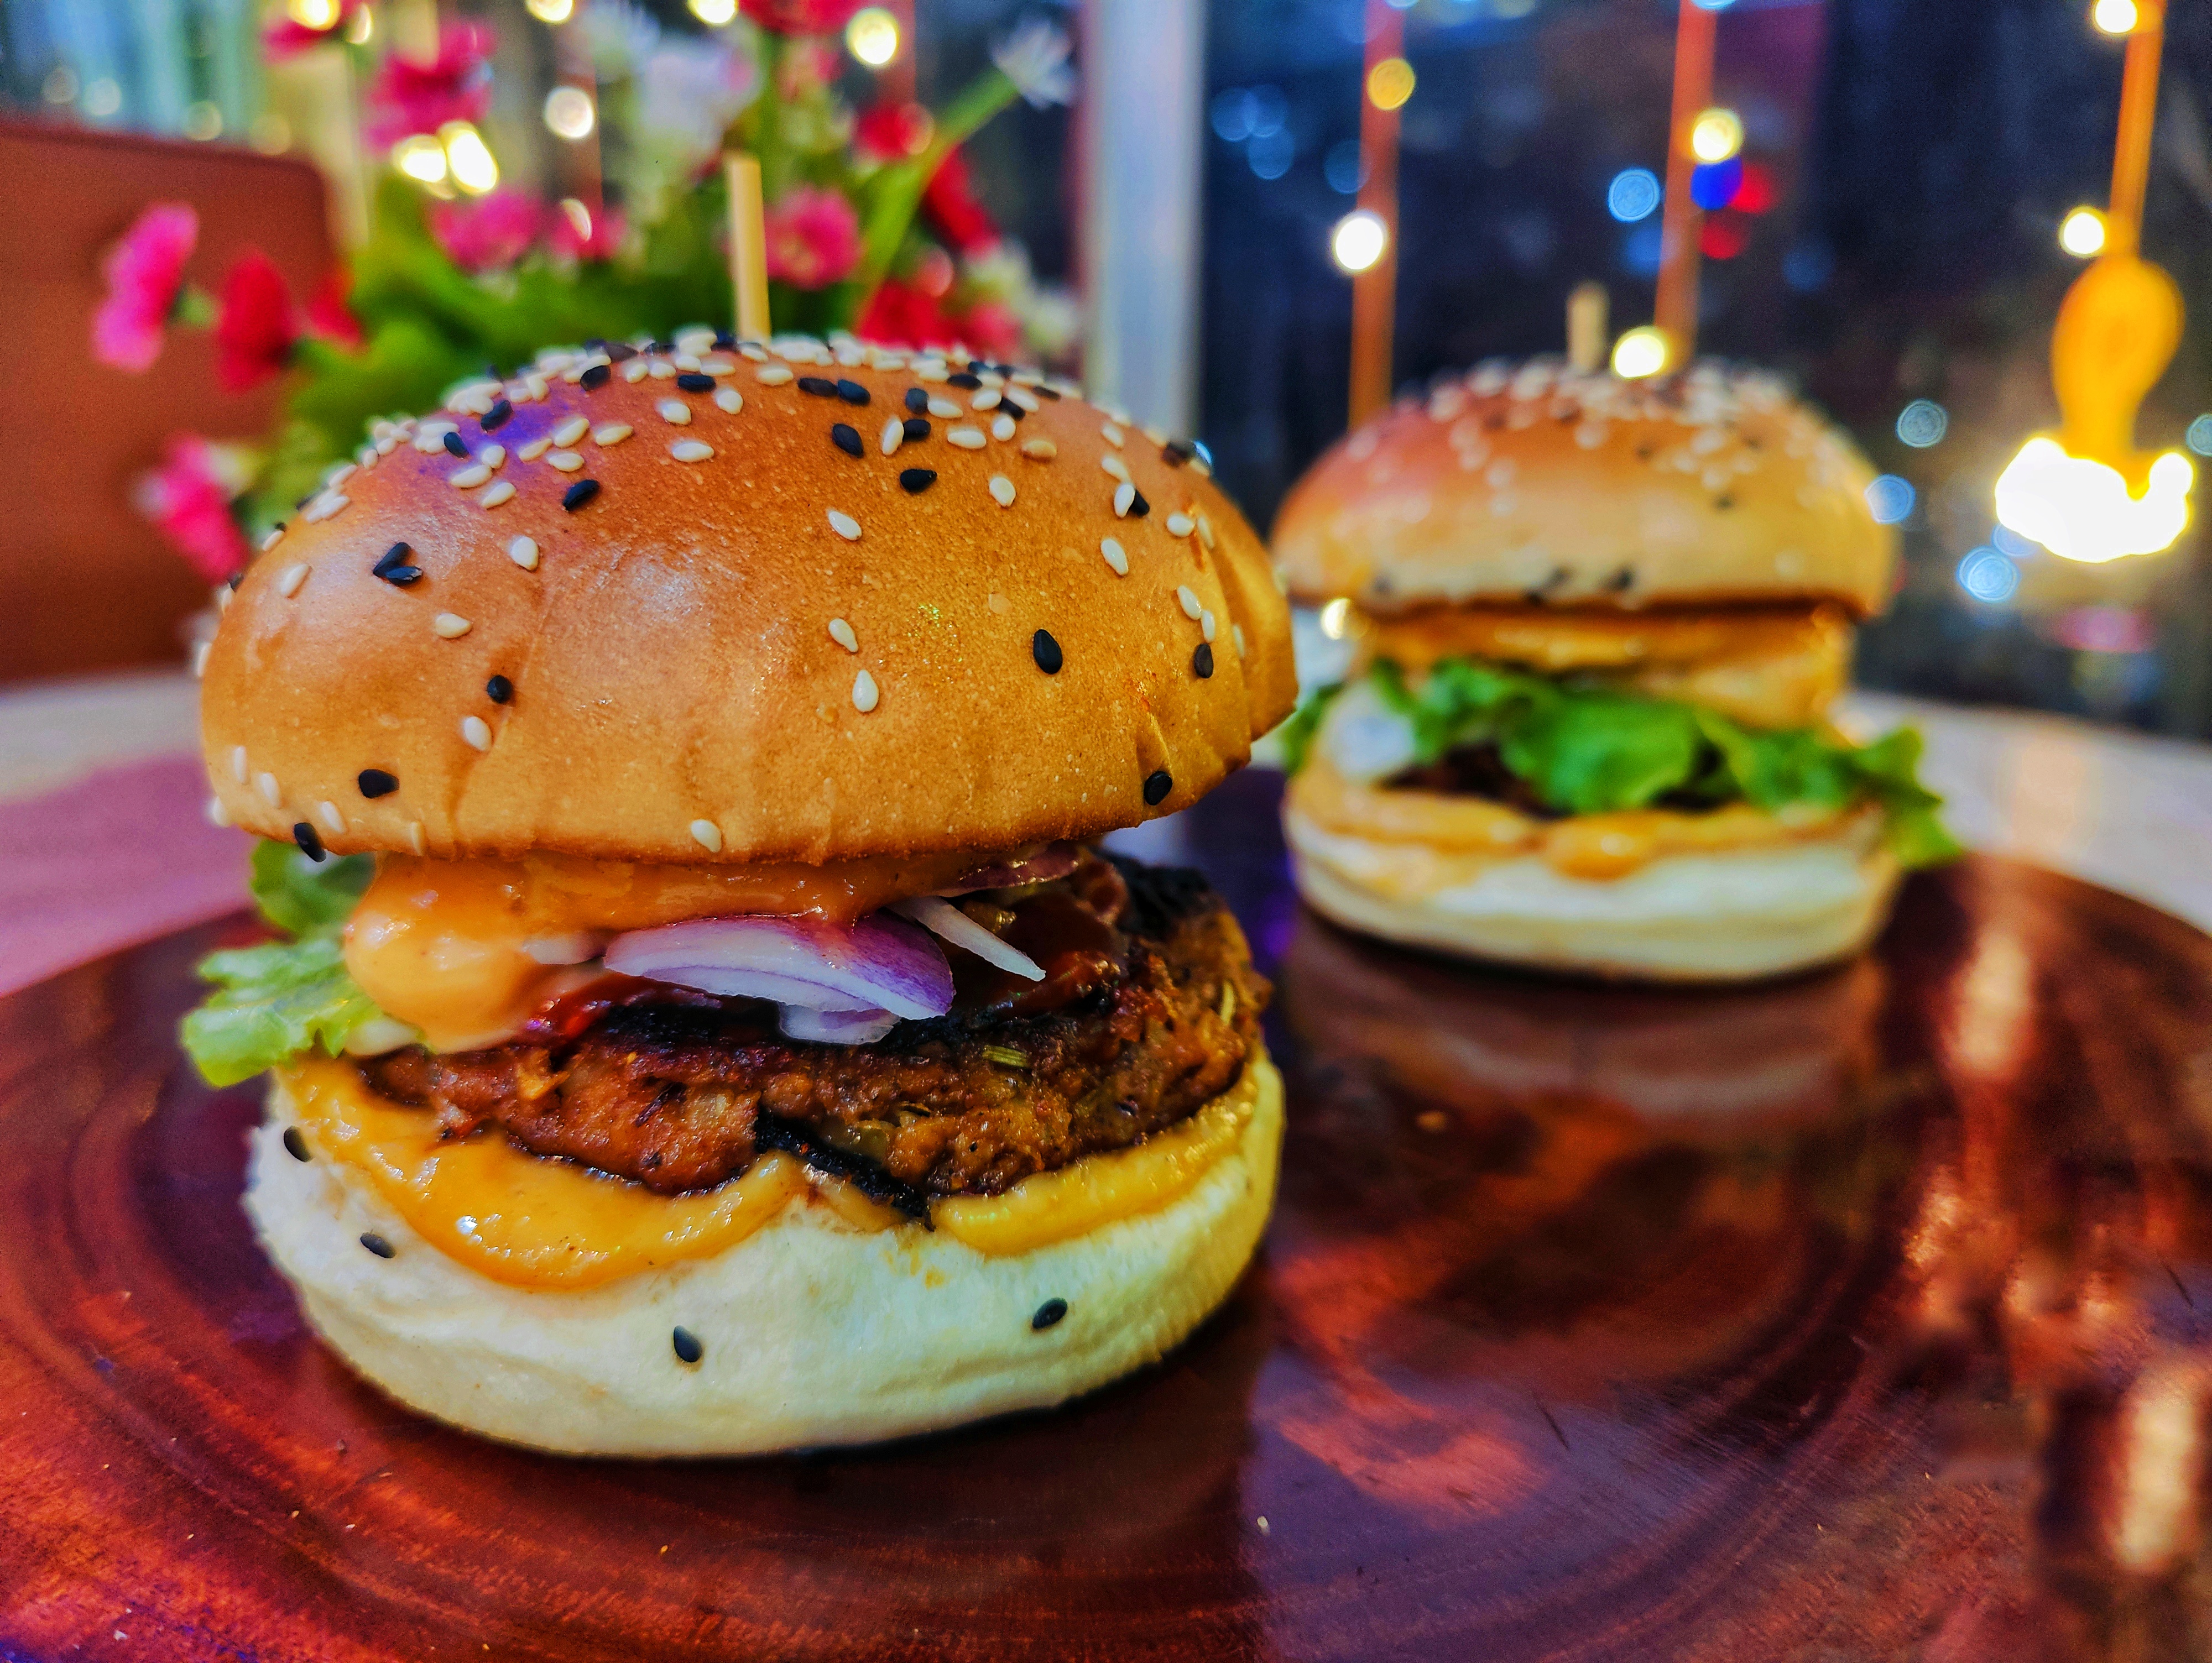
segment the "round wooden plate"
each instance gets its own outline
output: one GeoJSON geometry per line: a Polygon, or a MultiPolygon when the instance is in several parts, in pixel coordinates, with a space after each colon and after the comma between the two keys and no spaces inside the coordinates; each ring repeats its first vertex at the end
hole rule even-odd
{"type": "Polygon", "coordinates": [[[1152,838],[1214,871],[1279,982],[1271,1024],[1292,1094],[1281,1205],[1262,1258],[1225,1309],[1164,1364],[1070,1407],[889,1448],[735,1463],[599,1463],[539,1457],[448,1432],[362,1387],[312,1339],[237,1205],[257,1090],[204,1089],[172,1041],[208,930],[122,954],[0,1004],[0,1658],[319,1659],[1346,1659],[2195,1657],[2208,1650],[2198,1521],[2212,1307],[2212,940],[2136,902],[2025,866],[1978,858],[1913,883],[1881,950],[1850,968],[1753,990],[1700,994],[1518,980],[1364,944],[1300,913],[1285,887],[1268,782],[1246,778],[1152,838]]]}

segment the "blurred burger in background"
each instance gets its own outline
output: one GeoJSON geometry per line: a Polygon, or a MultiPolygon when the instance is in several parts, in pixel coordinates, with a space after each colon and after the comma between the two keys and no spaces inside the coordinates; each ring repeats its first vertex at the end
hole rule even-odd
{"type": "Polygon", "coordinates": [[[1896,540],[1869,512],[1871,468],[1848,440],[1769,376],[1703,361],[1680,373],[1638,382],[1538,360],[1485,365],[1361,426],[1322,458],[1283,505],[1273,552],[1293,593],[1355,645],[1347,678],[1312,694],[1286,732],[1285,830],[1301,893],[1321,913],[1351,927],[1411,944],[1567,972],[1716,982],[1773,974],[1850,956],[1881,929],[1901,872],[1956,853],[1917,775],[1918,736],[1906,730],[1859,745],[1827,719],[1847,677],[1855,626],[1887,600],[1896,540]]]}

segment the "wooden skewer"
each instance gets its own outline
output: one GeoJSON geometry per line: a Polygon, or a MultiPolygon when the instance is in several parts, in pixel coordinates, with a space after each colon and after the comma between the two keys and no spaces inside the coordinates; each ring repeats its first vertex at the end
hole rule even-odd
{"type": "Polygon", "coordinates": [[[1365,0],[1368,32],[1361,82],[1360,157],[1364,178],[1358,194],[1358,206],[1378,215],[1386,228],[1387,241],[1380,259],[1352,277],[1353,306],[1349,418],[1354,428],[1389,403],[1391,389],[1398,229],[1397,171],[1400,116],[1397,108],[1382,109],[1369,94],[1369,80],[1377,64],[1401,55],[1405,14],[1384,0],[1365,0]]]}
{"type": "Polygon", "coordinates": [[[2129,36],[2125,53],[2118,137],[2106,223],[2106,254],[2131,257],[2137,255],[2155,112],[2166,0],[2138,0],[2138,21],[2129,36]]]}
{"type": "Polygon", "coordinates": [[[1606,362],[1608,297],[1604,285],[1595,281],[1584,281],[1570,292],[1567,306],[1567,337],[1569,362],[1575,370],[1586,373],[1598,370],[1606,362]]]}
{"type": "Polygon", "coordinates": [[[765,253],[764,209],[760,166],[757,157],[732,151],[724,157],[730,224],[730,263],[735,300],[736,331],[741,339],[765,341],[771,332],[765,253]]]}
{"type": "Polygon", "coordinates": [[[1711,99],[1716,14],[1691,0],[1680,0],[1655,323],[1667,340],[1668,368],[1686,367],[1696,353],[1701,215],[1691,195],[1692,178],[1698,163],[1690,146],[1692,124],[1711,99]]]}

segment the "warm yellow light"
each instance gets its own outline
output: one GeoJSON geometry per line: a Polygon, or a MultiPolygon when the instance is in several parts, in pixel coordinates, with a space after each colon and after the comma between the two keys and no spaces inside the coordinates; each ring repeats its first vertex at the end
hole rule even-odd
{"type": "Polygon", "coordinates": [[[1331,640],[1340,640],[1346,634],[1351,603],[1347,598],[1340,597],[1325,603],[1319,610],[1318,623],[1323,635],[1331,640]]]}
{"type": "Polygon", "coordinates": [[[1610,359],[1613,373],[1623,379],[1644,379],[1659,373],[1668,366],[1671,352],[1665,334],[1656,327],[1646,325],[1626,331],[1616,342],[1610,359]]]}
{"type": "Polygon", "coordinates": [[[545,98],[542,117],[548,129],[562,139],[579,142],[591,133],[597,119],[592,95],[580,87],[563,85],[554,88],[545,98]]]}
{"type": "Polygon", "coordinates": [[[2163,452],[2152,462],[2142,496],[2131,495],[2121,473],[2105,464],[2069,455],[2048,435],[2028,440],[1995,487],[1997,518],[2002,524],[2063,558],[2083,563],[2101,563],[2129,555],[2155,554],[2172,546],[2189,523],[2188,496],[2193,483],[2193,465],[2178,452],[2163,452]]]}
{"type": "Polygon", "coordinates": [[[1408,100],[1415,89],[1416,76],[1409,63],[1402,58],[1395,57],[1378,62],[1369,74],[1366,83],[1367,96],[1376,107],[1386,111],[1398,109],[1408,100]]]}
{"type": "Polygon", "coordinates": [[[881,68],[894,60],[901,46],[897,21],[891,13],[879,6],[869,6],[855,13],[846,26],[845,37],[847,46],[853,57],[872,68],[881,68]]]}
{"type": "Polygon", "coordinates": [[[574,0],[526,0],[526,8],[533,17],[549,25],[557,25],[567,21],[573,14],[574,0]]]}
{"type": "Polygon", "coordinates": [[[1744,141],[1744,130],[1741,118],[1734,110],[1717,106],[1702,111],[1693,120],[1689,137],[1689,148],[1693,157],[1700,163],[1713,164],[1726,161],[1740,153],[1744,141]]]}
{"type": "Polygon", "coordinates": [[[2093,24],[2100,30],[2111,35],[2126,35],[2135,29],[2138,21],[2138,9],[2135,0],[2096,0],[2092,13],[2093,24]]]}
{"type": "Polygon", "coordinates": [[[445,149],[439,141],[427,135],[413,135],[395,144],[391,154],[392,165],[405,176],[425,185],[438,185],[446,179],[448,169],[445,149]]]}
{"type": "Polygon", "coordinates": [[[1379,215],[1366,209],[1358,209],[1342,217],[1333,229],[1331,239],[1332,257],[1341,270],[1355,274],[1370,270],[1380,261],[1389,246],[1389,228],[1379,215]]]}
{"type": "Polygon", "coordinates": [[[339,0],[287,0],[286,10],[289,19],[301,27],[319,31],[326,31],[337,24],[340,13],[339,0]]]}
{"type": "Polygon", "coordinates": [[[2061,224],[2058,235],[2060,245],[2065,252],[2078,258],[2087,258],[2100,253],[2106,245],[2106,229],[2105,216],[2096,209],[2085,206],[2077,208],[2067,215],[2061,224]]]}
{"type": "Polygon", "coordinates": [[[499,183],[500,173],[495,161],[479,132],[468,122],[452,122],[441,128],[440,135],[444,145],[447,167],[454,182],[469,193],[480,195],[490,191],[499,183]]]}
{"type": "Polygon", "coordinates": [[[345,27],[344,38],[348,43],[357,46],[368,45],[374,34],[374,9],[370,5],[363,4],[358,7],[345,27]]]}
{"type": "Polygon", "coordinates": [[[720,27],[729,24],[737,15],[737,0],[688,0],[689,9],[701,21],[713,27],[720,27]]]}

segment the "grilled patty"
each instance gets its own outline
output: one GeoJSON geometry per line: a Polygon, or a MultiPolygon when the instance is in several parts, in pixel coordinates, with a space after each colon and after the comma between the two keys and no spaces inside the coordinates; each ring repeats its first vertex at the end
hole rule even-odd
{"type": "Polygon", "coordinates": [[[1185,1118],[1236,1083],[1254,1046],[1270,985],[1255,971],[1236,920],[1196,874],[1087,856],[1068,879],[967,901],[969,910],[1047,969],[1044,983],[1028,983],[952,950],[958,997],[946,1017],[902,1023],[876,1044],[848,1047],[794,1041],[778,1034],[772,1005],[613,978],[574,1004],[544,1013],[525,1040],[480,1053],[438,1055],[411,1047],[361,1063],[366,1080],[383,1096],[434,1110],[447,1135],[459,1138],[495,1124],[522,1146],[676,1193],[708,1187],[743,1170],[761,1148],[790,1149],[912,1212],[937,1195],[997,1193],[1024,1176],[1134,1143],[1185,1118]]]}

